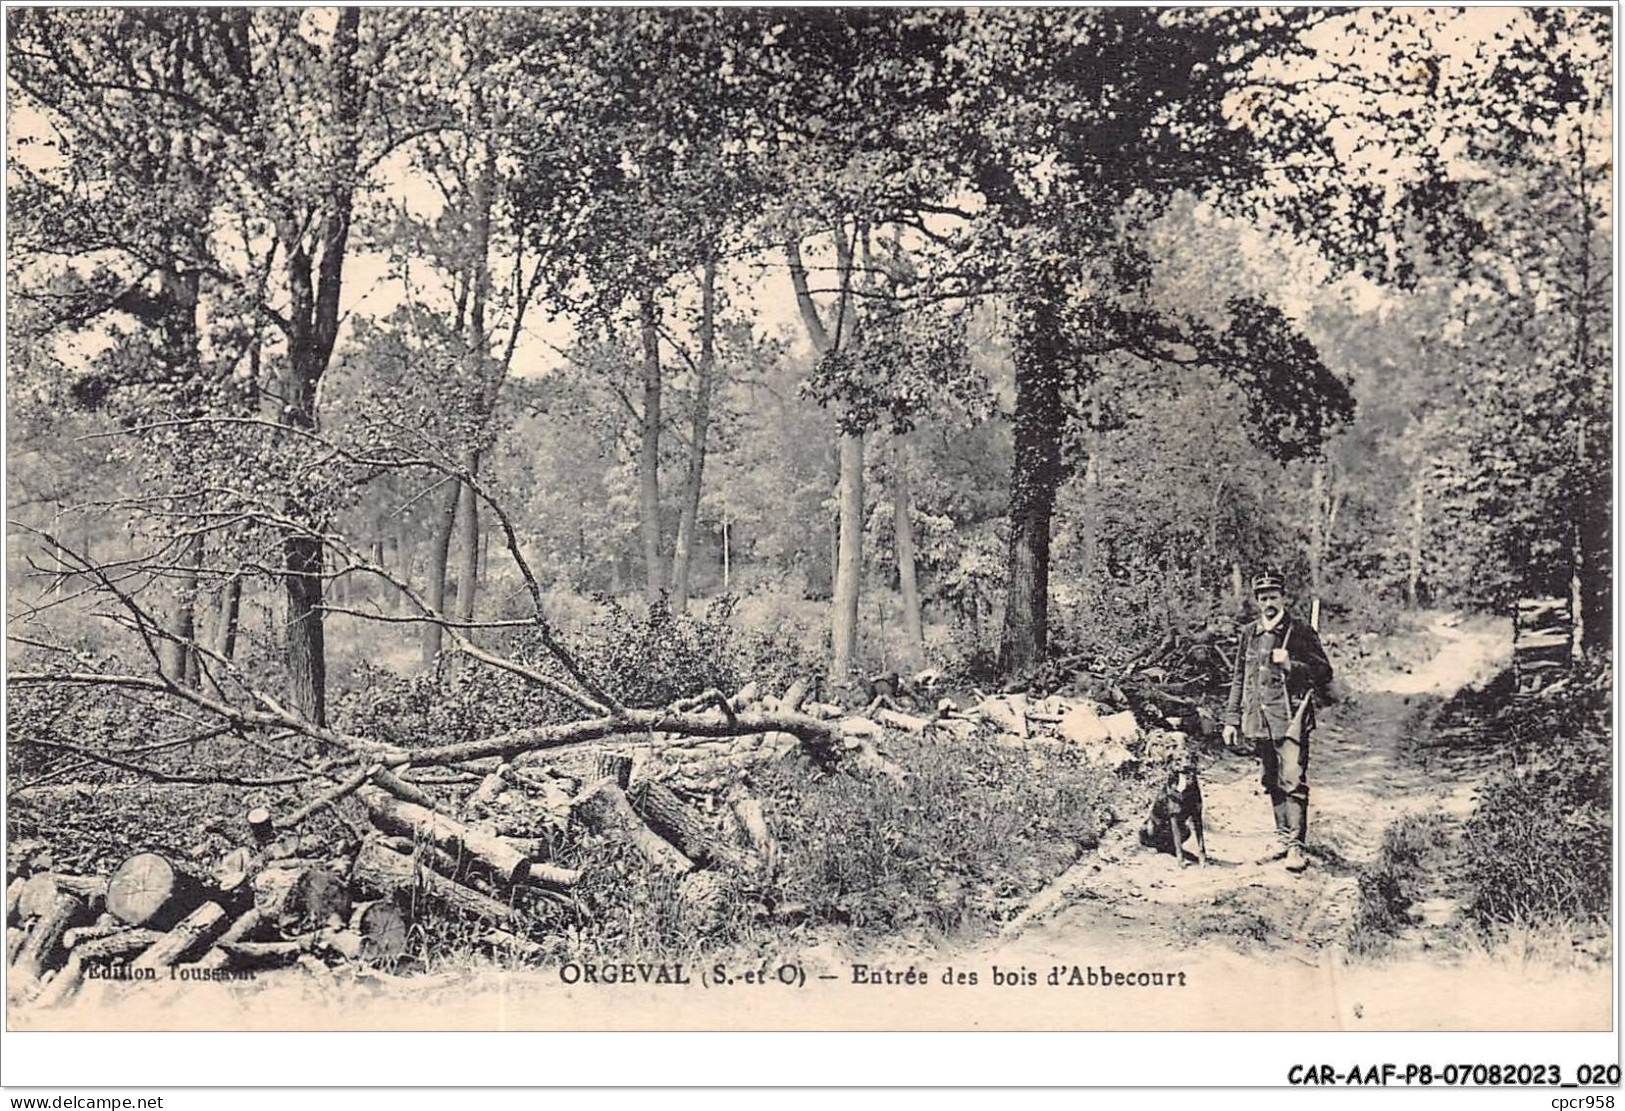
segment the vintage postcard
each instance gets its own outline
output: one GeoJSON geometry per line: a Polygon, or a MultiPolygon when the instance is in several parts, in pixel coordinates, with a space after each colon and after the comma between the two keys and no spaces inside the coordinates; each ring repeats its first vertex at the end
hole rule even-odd
{"type": "MultiPolygon", "coordinates": [[[[1605,7],[11,7],[6,11],[6,1022],[8,1030],[1607,1031],[1613,1023],[1613,12],[1605,7]]],[[[1449,1084],[1618,1083],[1558,1061],[1456,1063],[1449,1084]]]]}

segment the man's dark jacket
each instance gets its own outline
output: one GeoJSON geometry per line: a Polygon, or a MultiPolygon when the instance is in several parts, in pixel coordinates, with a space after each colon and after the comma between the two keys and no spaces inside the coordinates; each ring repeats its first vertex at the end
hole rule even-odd
{"type": "MultiPolygon", "coordinates": [[[[1274,629],[1266,631],[1260,622],[1249,622],[1243,627],[1237,652],[1224,724],[1237,726],[1243,737],[1283,737],[1292,716],[1304,695],[1323,691],[1332,678],[1332,669],[1314,628],[1288,613],[1274,629]],[[1272,650],[1284,644],[1289,658],[1285,666],[1272,662],[1272,650]]],[[[1311,698],[1305,729],[1312,728],[1315,699],[1311,698]]]]}

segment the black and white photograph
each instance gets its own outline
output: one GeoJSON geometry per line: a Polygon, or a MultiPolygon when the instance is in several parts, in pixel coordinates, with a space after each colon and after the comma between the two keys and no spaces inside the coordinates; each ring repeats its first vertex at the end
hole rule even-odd
{"type": "MultiPolygon", "coordinates": [[[[5,13],[5,1027],[14,1031],[1611,1031],[1615,1024],[1613,7],[7,6],[5,13]]],[[[1446,1085],[1618,1085],[1618,1056],[1589,1066],[1534,1053],[1403,1062],[1446,1085]]],[[[1277,1058],[1259,1083],[1335,1086],[1385,1058],[1342,1052],[1335,1065],[1277,1058]]]]}

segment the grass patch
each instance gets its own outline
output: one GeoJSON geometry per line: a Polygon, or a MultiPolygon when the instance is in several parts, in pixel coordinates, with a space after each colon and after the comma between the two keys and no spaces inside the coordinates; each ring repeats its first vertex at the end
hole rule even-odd
{"type": "Polygon", "coordinates": [[[1407,818],[1389,829],[1376,861],[1361,873],[1359,904],[1349,932],[1349,952],[1367,956],[1384,951],[1409,921],[1408,908],[1422,899],[1446,893],[1460,902],[1475,936],[1460,939],[1468,946],[1511,945],[1523,952],[1587,949],[1608,927],[1612,909],[1611,662],[1602,659],[1574,672],[1564,687],[1542,698],[1515,701],[1510,674],[1455,696],[1432,720],[1432,735],[1415,738],[1447,767],[1462,761],[1468,750],[1493,759],[1498,768],[1479,789],[1477,809],[1459,824],[1433,814],[1407,818]]]}
{"type": "Polygon", "coordinates": [[[1384,953],[1398,934],[1411,922],[1409,908],[1431,892],[1447,869],[1453,844],[1446,821],[1438,814],[1408,816],[1387,828],[1377,859],[1358,876],[1359,897],[1349,929],[1347,947],[1350,954],[1369,957],[1384,953]]]}
{"type": "MultiPolygon", "coordinates": [[[[536,958],[545,964],[576,960],[695,961],[711,954],[763,952],[818,938],[855,948],[908,936],[929,944],[970,941],[999,928],[1086,851],[1095,846],[1135,785],[1065,749],[1006,748],[987,738],[946,744],[893,733],[884,745],[887,756],[908,770],[906,783],[823,774],[798,759],[763,766],[749,776],[746,789],[761,800],[780,851],[778,871],[766,879],[713,869],[677,879],[654,872],[626,845],[572,830],[556,848],[555,863],[582,869],[584,877],[568,907],[524,896],[515,930],[541,946],[536,958]]],[[[478,944],[479,930],[449,922],[419,933],[414,952],[425,968],[452,966],[478,944]]]]}

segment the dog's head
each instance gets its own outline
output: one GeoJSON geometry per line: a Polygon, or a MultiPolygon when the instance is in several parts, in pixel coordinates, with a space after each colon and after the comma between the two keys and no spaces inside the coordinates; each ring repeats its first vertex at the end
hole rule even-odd
{"type": "Polygon", "coordinates": [[[1168,769],[1166,780],[1166,786],[1169,793],[1175,796],[1183,796],[1197,780],[1197,771],[1194,763],[1191,764],[1168,769]]]}
{"type": "Polygon", "coordinates": [[[1153,730],[1147,740],[1145,762],[1162,778],[1165,792],[1172,798],[1182,797],[1197,779],[1197,755],[1195,746],[1188,734],[1174,730],[1153,730]]]}

